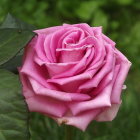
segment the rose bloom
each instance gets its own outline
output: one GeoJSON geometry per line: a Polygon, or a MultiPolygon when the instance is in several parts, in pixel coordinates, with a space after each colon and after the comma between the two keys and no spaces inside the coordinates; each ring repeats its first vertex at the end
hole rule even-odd
{"type": "Polygon", "coordinates": [[[109,121],[113,120],[117,113],[121,103],[121,90],[126,87],[123,85],[125,80],[131,64],[128,60],[120,51],[115,48],[115,42],[114,42],[102,33],[102,27],[91,27],[87,24],[77,24],[71,25],[65,24],[61,26],[52,27],[35,31],[37,34],[26,47],[24,55],[23,64],[19,69],[20,77],[23,87],[23,95],[24,95],[30,111],[35,112],[39,112],[48,116],[54,119],[60,124],[64,123],[68,125],[72,125],[84,131],[88,125],[92,120],[101,121],[109,121]]]}

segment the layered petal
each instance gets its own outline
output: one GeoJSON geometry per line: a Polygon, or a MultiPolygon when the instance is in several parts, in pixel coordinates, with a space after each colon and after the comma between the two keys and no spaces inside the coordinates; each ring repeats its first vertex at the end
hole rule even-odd
{"type": "Polygon", "coordinates": [[[96,118],[96,117],[100,112],[100,110],[98,110],[94,109],[96,110],[87,111],[77,115],[76,116],[72,115],[64,117],[58,118],[54,118],[58,123],[59,124],[63,124],[63,123],[65,124],[74,126],[82,130],[82,131],[86,131],[85,130],[90,122],[95,118],[96,118]]]}
{"type": "Polygon", "coordinates": [[[123,88],[123,85],[129,70],[131,65],[131,62],[127,60],[127,59],[122,53],[117,50],[116,51],[117,61],[119,62],[116,62],[120,64],[120,69],[115,81],[112,92],[111,99],[114,104],[116,103],[116,104],[120,103],[121,92],[123,88]]]}
{"type": "Polygon", "coordinates": [[[34,58],[35,52],[34,46],[31,46],[29,43],[29,47],[28,45],[25,53],[24,60],[22,67],[20,68],[20,72],[21,74],[25,74],[27,76],[32,77],[41,84],[45,86],[46,80],[45,80],[48,76],[48,74],[46,70],[42,67],[41,67],[34,62],[34,58]]]}
{"type": "Polygon", "coordinates": [[[98,121],[112,121],[116,116],[118,111],[121,104],[112,104],[111,107],[103,108],[100,114],[96,116],[95,120],[98,121]]]}
{"type": "Polygon", "coordinates": [[[87,65],[87,61],[90,55],[93,56],[94,54],[94,50],[90,49],[92,48],[87,48],[87,50],[84,56],[79,62],[77,65],[76,65],[71,69],[70,69],[67,71],[58,75],[57,75],[52,78],[58,78],[56,79],[61,78],[73,76],[81,72],[85,69],[88,64],[87,65]]]}
{"type": "Polygon", "coordinates": [[[40,95],[41,95],[53,98],[54,99],[62,101],[80,101],[89,100],[90,98],[90,96],[85,94],[80,93],[82,94],[72,93],[68,93],[61,91],[50,89],[46,88],[38,83],[38,82],[31,78],[29,78],[31,84],[35,94],[40,95]]]}
{"type": "Polygon", "coordinates": [[[28,105],[30,111],[35,112],[39,112],[45,114],[47,114],[53,116],[61,117],[66,113],[67,109],[67,107],[64,102],[61,101],[61,102],[57,100],[51,98],[45,97],[47,96],[34,95],[33,97],[27,98],[26,97],[26,101],[28,105]]]}
{"type": "Polygon", "coordinates": [[[92,100],[82,102],[81,100],[81,102],[77,102],[69,104],[69,106],[73,114],[75,115],[81,112],[87,111],[88,110],[92,110],[97,108],[108,107],[106,106],[111,106],[110,96],[111,96],[112,87],[112,83],[111,83],[106,87],[105,87],[99,95],[91,99],[92,100]]]}
{"type": "Polygon", "coordinates": [[[85,82],[79,87],[81,90],[90,88],[97,87],[99,83],[105,76],[107,74],[113,69],[114,62],[115,60],[114,55],[114,51],[110,45],[108,45],[107,47],[106,45],[107,55],[105,61],[104,59],[105,63],[104,66],[102,66],[99,72],[95,75],[94,76],[92,79],[86,82],[85,82]]]}
{"type": "MultiPolygon", "coordinates": [[[[69,105],[69,106],[71,110],[74,115],[87,110],[97,109],[99,108],[110,107],[112,103],[111,94],[112,96],[112,91],[116,78],[118,74],[119,68],[120,68],[118,64],[117,66],[113,68],[109,76],[109,77],[111,76],[112,81],[111,79],[105,87],[104,85],[104,89],[102,86],[102,90],[95,96],[93,96],[91,100],[82,102],[81,100],[81,102],[77,102],[70,104],[69,105]]],[[[91,96],[92,94],[95,95],[94,91],[95,93],[94,89],[92,93],[91,91],[91,96]]],[[[98,92],[98,89],[97,90],[98,92]]]]}

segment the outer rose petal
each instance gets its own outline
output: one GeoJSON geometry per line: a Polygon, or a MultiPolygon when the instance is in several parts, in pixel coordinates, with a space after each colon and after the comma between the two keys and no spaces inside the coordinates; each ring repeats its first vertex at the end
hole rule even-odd
{"type": "Polygon", "coordinates": [[[82,130],[82,131],[86,131],[85,130],[90,122],[100,113],[100,110],[98,110],[94,109],[96,110],[87,111],[82,113],[75,116],[72,115],[72,116],[63,117],[59,118],[53,118],[59,123],[57,124],[61,124],[65,123],[65,124],[74,126],[82,130]]]}
{"type": "Polygon", "coordinates": [[[26,101],[28,105],[30,111],[35,112],[39,112],[45,114],[47,114],[53,116],[62,117],[64,115],[68,108],[67,107],[64,102],[60,101],[62,102],[60,102],[57,100],[46,97],[41,95],[42,96],[38,95],[34,95],[33,97],[27,98],[26,97],[26,101]]]}
{"type": "MultiPolygon", "coordinates": [[[[96,96],[92,99],[91,100],[82,102],[83,101],[79,102],[78,102],[70,104],[69,105],[70,108],[72,113],[75,115],[81,112],[88,111],[86,110],[91,110],[98,109],[106,107],[110,107],[112,102],[110,97],[112,93],[112,89],[118,73],[119,67],[119,65],[117,65],[111,72],[109,76],[112,75],[113,75],[113,77],[110,83],[100,91],[101,92],[96,95],[98,96],[96,96]]],[[[94,90],[93,93],[94,95],[94,90]]]]}
{"type": "Polygon", "coordinates": [[[33,31],[38,34],[46,34],[47,35],[59,30],[60,29],[62,29],[62,26],[54,26],[56,27],[51,27],[37,30],[33,31]]]}
{"type": "Polygon", "coordinates": [[[34,56],[35,52],[34,47],[33,45],[32,47],[30,43],[27,47],[29,48],[26,49],[25,56],[23,65],[20,69],[20,73],[22,73],[28,76],[32,77],[42,84],[45,85],[46,79],[45,81],[46,76],[44,75],[45,73],[44,74],[41,68],[40,70],[40,68],[34,61],[34,56]]]}
{"type": "Polygon", "coordinates": [[[95,120],[100,121],[112,121],[116,116],[118,111],[121,104],[112,104],[111,107],[103,108],[102,111],[103,109],[102,113],[101,113],[98,115],[97,116],[95,119],[95,120]]]}
{"type": "Polygon", "coordinates": [[[68,93],[61,91],[53,90],[46,88],[38,83],[38,82],[31,78],[29,78],[31,84],[34,91],[36,95],[41,95],[52,98],[58,100],[63,101],[61,102],[66,101],[80,101],[89,100],[90,98],[90,96],[85,94],[69,93],[68,93]]]}
{"type": "Polygon", "coordinates": [[[131,65],[131,61],[130,63],[123,54],[117,50],[116,50],[118,58],[120,62],[119,61],[121,68],[120,66],[120,70],[116,79],[114,85],[112,92],[111,98],[112,102],[117,104],[120,103],[120,99],[121,101],[120,97],[123,86],[123,84],[125,80],[131,65]]]}
{"type": "Polygon", "coordinates": [[[103,90],[102,91],[99,95],[92,99],[88,101],[73,103],[69,105],[71,110],[74,115],[79,114],[77,113],[83,112],[89,110],[93,110],[97,108],[108,107],[106,106],[111,106],[110,96],[111,94],[112,88],[112,84],[109,85],[103,90]]]}
{"type": "MultiPolygon", "coordinates": [[[[22,82],[22,92],[26,99],[27,98],[34,96],[33,90],[31,85],[26,75],[20,73],[20,79],[22,82]]],[[[20,72],[20,69],[19,70],[20,72]]]]}
{"type": "Polygon", "coordinates": [[[44,95],[45,96],[41,95],[36,95],[36,93],[34,93],[32,86],[33,86],[30,82],[25,74],[20,73],[20,77],[22,82],[23,88],[23,95],[25,96],[26,100],[27,103],[30,111],[38,112],[46,114],[53,116],[62,117],[65,113],[67,110],[68,109],[66,105],[63,104],[65,104],[62,100],[61,102],[52,98],[48,97],[44,95]]]}
{"type": "Polygon", "coordinates": [[[110,46],[115,47],[115,45],[116,43],[106,36],[107,35],[102,34],[103,38],[106,43],[112,45],[110,46]]]}

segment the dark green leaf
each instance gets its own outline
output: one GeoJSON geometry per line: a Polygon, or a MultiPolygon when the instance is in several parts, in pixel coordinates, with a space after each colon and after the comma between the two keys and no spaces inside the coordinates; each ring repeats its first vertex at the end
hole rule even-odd
{"type": "Polygon", "coordinates": [[[23,47],[27,45],[27,43],[31,40],[34,35],[34,33],[30,31],[26,30],[10,29],[0,29],[0,65],[1,65],[8,61],[16,55],[23,47]]]}
{"type": "Polygon", "coordinates": [[[20,20],[16,18],[10,14],[8,14],[5,19],[1,26],[0,25],[0,29],[7,28],[13,28],[23,30],[31,30],[31,31],[35,29],[35,27],[20,20]]]}
{"type": "Polygon", "coordinates": [[[20,54],[17,55],[13,58],[8,61],[8,62],[3,64],[3,65],[0,66],[0,68],[9,70],[10,71],[14,73],[18,73],[17,68],[18,67],[22,65],[22,55],[18,55],[20,54]]]}
{"type": "Polygon", "coordinates": [[[21,21],[22,20],[17,19],[11,15],[9,14],[8,14],[5,20],[1,26],[0,27],[0,65],[4,65],[0,67],[3,68],[9,69],[10,66],[10,69],[14,69],[12,64],[16,62],[12,62],[12,63],[8,60],[14,60],[16,59],[12,59],[20,52],[21,49],[25,47],[35,34],[31,31],[34,30],[34,27],[26,23],[21,21]],[[8,64],[8,68],[3,66],[5,66],[4,64],[7,63],[6,66],[7,66],[8,64]]]}
{"type": "Polygon", "coordinates": [[[22,94],[21,96],[20,83],[18,79],[18,76],[15,75],[10,72],[6,71],[1,69],[0,72],[0,140],[29,140],[29,136],[28,121],[28,112],[27,107],[25,103],[22,94]]]}

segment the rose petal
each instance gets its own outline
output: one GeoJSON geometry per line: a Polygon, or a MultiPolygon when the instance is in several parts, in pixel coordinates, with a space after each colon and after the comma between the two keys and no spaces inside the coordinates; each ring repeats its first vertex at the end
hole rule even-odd
{"type": "MultiPolygon", "coordinates": [[[[105,76],[101,81],[98,86],[94,89],[93,90],[91,94],[96,95],[100,93],[113,79],[113,78],[117,78],[116,77],[118,74],[120,67],[120,65],[116,65],[115,68],[114,72],[112,68],[112,71],[105,76]]],[[[113,80],[115,81],[115,79],[113,80]]]]}
{"type": "Polygon", "coordinates": [[[107,44],[112,44],[110,45],[114,48],[116,43],[110,39],[110,38],[103,34],[102,33],[103,38],[107,44]]]}
{"type": "Polygon", "coordinates": [[[31,45],[27,46],[27,51],[26,49],[25,55],[24,62],[21,69],[20,68],[20,73],[27,75],[30,77],[32,77],[37,81],[41,83],[41,84],[45,86],[46,80],[45,80],[48,76],[47,72],[43,70],[45,69],[44,68],[37,65],[34,61],[34,57],[35,51],[33,47],[34,46],[29,46],[31,45]]]}
{"type": "Polygon", "coordinates": [[[60,87],[62,87],[60,88],[66,92],[78,92],[79,94],[79,86],[84,82],[87,80],[92,78],[92,73],[88,72],[87,72],[74,76],[65,78],[55,79],[48,79],[47,82],[51,83],[55,83],[60,87]]]}
{"type": "Polygon", "coordinates": [[[68,93],[56,90],[52,90],[44,87],[34,80],[34,79],[31,78],[29,79],[33,89],[35,93],[35,94],[40,95],[41,95],[53,98],[54,99],[64,101],[80,101],[89,100],[90,98],[90,96],[85,94],[79,93],[81,94],[77,93],[68,93]]]}
{"type": "MultiPolygon", "coordinates": [[[[35,46],[34,47],[35,52],[34,52],[37,56],[39,58],[43,61],[48,62],[52,61],[51,60],[51,58],[49,58],[50,55],[47,56],[44,50],[44,45],[45,37],[47,37],[43,34],[42,34],[38,36],[37,36],[35,45],[31,45],[31,47],[35,46]]],[[[28,48],[30,47],[29,45],[28,48]]]]}
{"type": "Polygon", "coordinates": [[[44,62],[38,58],[36,56],[35,61],[36,63],[40,65],[40,66],[45,65],[46,69],[46,71],[48,71],[50,77],[52,78],[57,75],[65,72],[72,68],[77,64],[78,64],[78,62],[74,62],[64,63],[52,63],[44,62]]]}
{"type": "Polygon", "coordinates": [[[81,85],[79,88],[80,90],[87,89],[95,87],[97,87],[99,83],[104,77],[106,74],[110,72],[113,66],[114,60],[115,62],[114,55],[114,51],[111,46],[108,45],[106,48],[107,52],[106,64],[102,67],[100,71],[90,80],[89,80],[81,85]]]}
{"type": "Polygon", "coordinates": [[[72,103],[73,104],[69,104],[69,106],[73,114],[75,115],[81,112],[94,109],[99,108],[110,106],[111,106],[110,98],[112,89],[112,83],[111,83],[109,84],[108,85],[108,86],[104,88],[100,94],[94,98],[88,101],[72,103]]]}
{"type": "Polygon", "coordinates": [[[65,123],[65,124],[74,126],[82,130],[82,131],[86,131],[85,130],[90,122],[97,116],[100,111],[101,110],[90,110],[92,111],[87,111],[82,113],[75,116],[71,115],[73,116],[69,116],[58,118],[53,118],[59,123],[57,124],[61,124],[65,123]]]}
{"type": "MultiPolygon", "coordinates": [[[[113,73],[113,78],[111,82],[108,84],[107,85],[104,89],[102,89],[100,93],[97,93],[99,94],[92,99],[92,100],[81,102],[69,104],[69,106],[73,114],[75,115],[81,112],[94,109],[105,107],[110,107],[112,102],[112,99],[110,98],[112,93],[112,89],[116,79],[119,69],[120,68],[118,64],[111,72],[112,73],[111,76],[113,73]]],[[[91,91],[91,95],[92,94],[94,94],[94,90],[93,93],[91,91]]]]}
{"type": "Polygon", "coordinates": [[[48,114],[52,116],[62,117],[65,113],[67,110],[67,108],[64,102],[61,101],[60,103],[59,101],[46,97],[45,95],[45,97],[41,95],[41,96],[39,95],[34,96],[29,98],[26,98],[26,101],[28,105],[30,111],[35,112],[39,112],[44,114],[48,114]]]}
{"type": "Polygon", "coordinates": [[[34,32],[40,35],[40,34],[44,34],[47,35],[55,32],[56,31],[57,31],[63,28],[62,26],[54,26],[56,27],[51,27],[42,29],[34,30],[34,32]]]}
{"type": "MultiPolygon", "coordinates": [[[[34,93],[31,91],[33,90],[31,85],[26,75],[25,74],[19,73],[20,79],[22,83],[22,92],[25,97],[26,98],[34,96],[34,93]]],[[[19,67],[19,71],[20,73],[20,69],[19,67]]]]}
{"type": "Polygon", "coordinates": [[[69,45],[77,44],[80,40],[84,39],[86,35],[84,31],[83,32],[80,28],[74,27],[68,27],[70,26],[66,27],[62,30],[60,30],[60,31],[55,33],[54,36],[58,35],[57,38],[58,39],[59,38],[58,42],[57,43],[57,48],[65,48],[69,47],[69,45]],[[71,37],[70,38],[71,34],[75,34],[77,39],[75,41],[75,39],[71,37]],[[60,34],[61,32],[61,36],[60,34]]]}
{"type": "Polygon", "coordinates": [[[98,39],[94,37],[93,39],[93,37],[88,41],[90,42],[95,45],[94,46],[95,51],[94,49],[95,54],[93,60],[90,64],[88,70],[91,70],[101,66],[104,62],[104,61],[106,54],[106,46],[108,46],[107,44],[105,47],[102,36],[98,36],[98,39]]]}
{"type": "Polygon", "coordinates": [[[97,117],[94,119],[97,121],[112,121],[116,116],[120,106],[120,104],[112,104],[111,107],[103,108],[102,114],[101,112],[98,116],[97,114],[97,117]]]}
{"type": "Polygon", "coordinates": [[[93,31],[95,37],[100,37],[102,34],[102,26],[98,26],[100,27],[92,27],[93,31]]]}
{"type": "Polygon", "coordinates": [[[53,41],[53,34],[48,34],[50,35],[47,35],[44,42],[44,46],[42,46],[46,54],[46,56],[49,60],[49,62],[53,62],[51,63],[56,62],[56,60],[55,51],[57,46],[57,42],[58,40],[53,41]]]}
{"type": "Polygon", "coordinates": [[[81,40],[85,38],[85,36],[86,36],[84,31],[78,28],[76,29],[75,29],[68,33],[70,34],[67,34],[67,37],[66,35],[62,42],[62,46],[65,45],[66,45],[66,49],[68,45],[69,47],[69,44],[75,44],[81,40]]]}
{"type": "Polygon", "coordinates": [[[64,24],[64,26],[65,26],[69,27],[67,26],[77,27],[81,29],[89,35],[93,36],[94,35],[93,31],[92,31],[90,26],[89,25],[85,23],[80,23],[82,24],[73,24],[75,25],[64,24]]]}
{"type": "Polygon", "coordinates": [[[70,50],[72,51],[66,50],[64,50],[60,52],[59,50],[59,56],[57,57],[58,59],[58,63],[64,63],[75,62],[80,61],[83,57],[85,53],[85,50],[83,49],[78,49],[80,50],[76,49],[77,50],[70,50]]]}
{"type": "Polygon", "coordinates": [[[121,61],[119,62],[121,67],[120,66],[120,70],[117,77],[115,81],[116,81],[114,84],[111,98],[112,102],[117,104],[118,103],[119,103],[121,99],[120,98],[121,93],[123,86],[125,80],[128,72],[130,68],[131,64],[122,53],[117,50],[116,51],[118,57],[118,61],[121,61]]]}
{"type": "Polygon", "coordinates": [[[71,69],[70,69],[67,71],[58,75],[57,75],[52,78],[58,78],[56,79],[61,78],[72,76],[77,74],[81,71],[83,71],[86,67],[87,64],[88,66],[87,61],[88,58],[91,54],[93,57],[94,53],[94,50],[90,49],[92,48],[87,48],[86,54],[84,56],[81,60],[82,61],[78,61],[80,62],[76,65],[71,69]]]}

